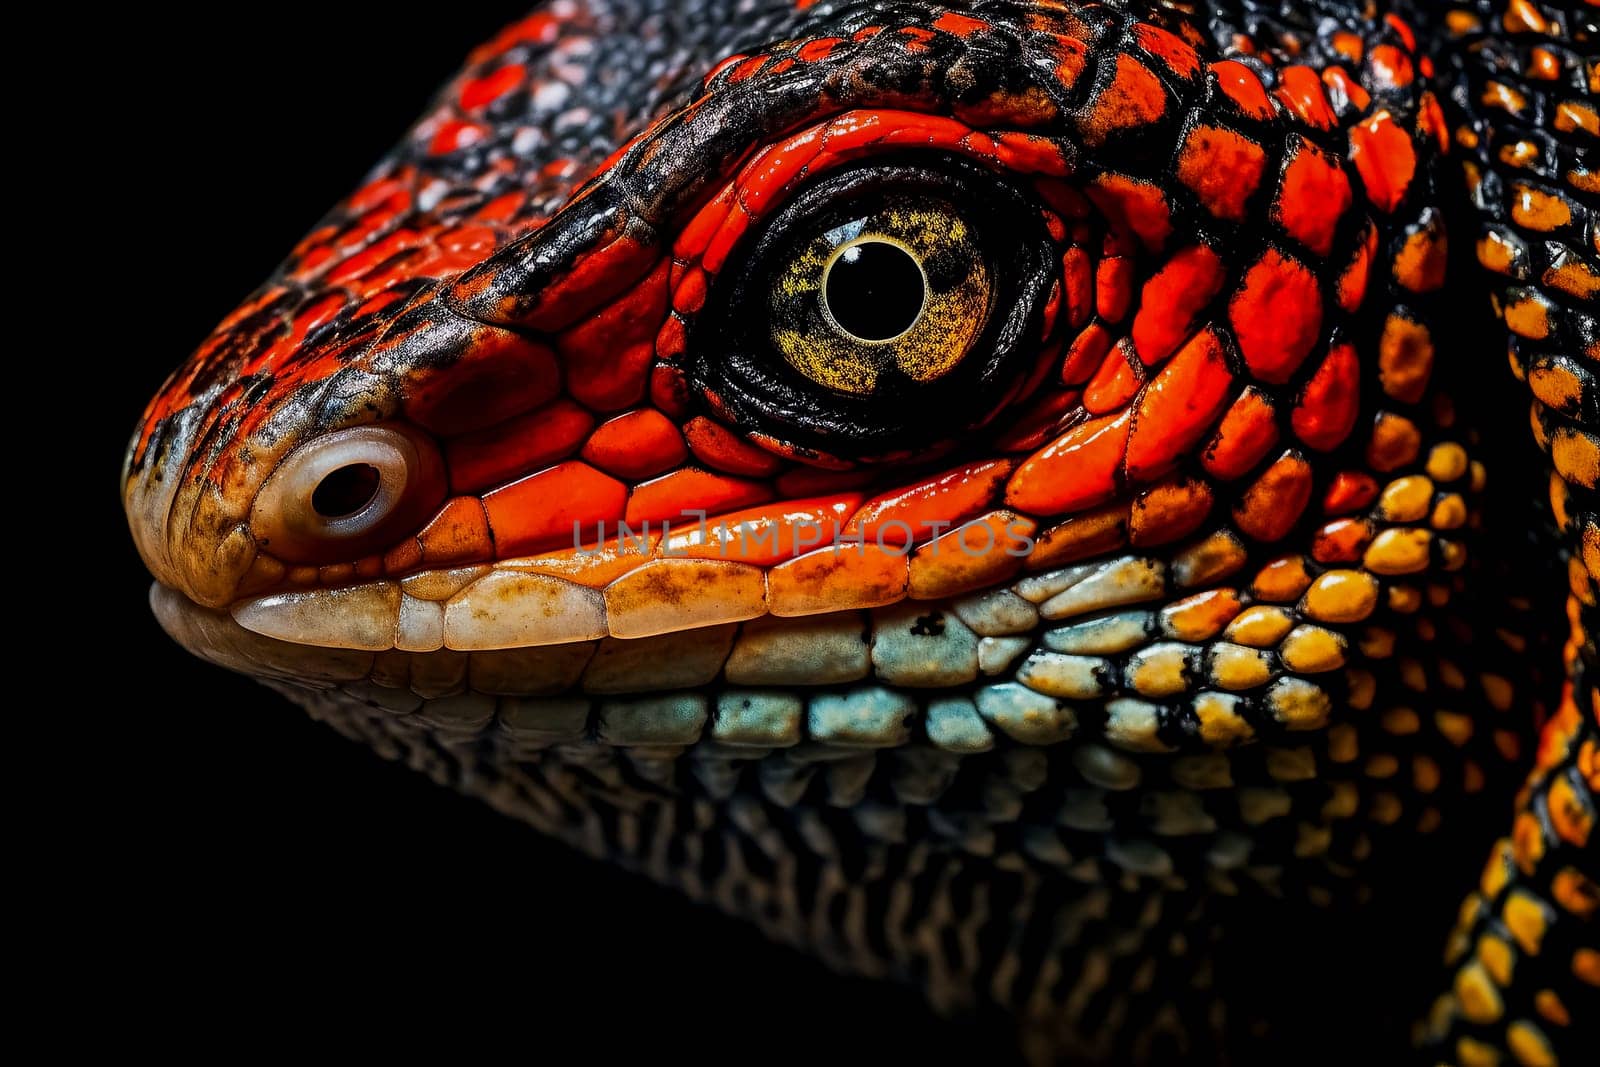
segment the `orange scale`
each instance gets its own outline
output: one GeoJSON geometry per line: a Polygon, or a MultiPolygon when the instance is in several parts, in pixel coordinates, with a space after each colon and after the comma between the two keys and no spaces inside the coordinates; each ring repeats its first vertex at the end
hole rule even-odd
{"type": "Polygon", "coordinates": [[[1535,47],[1530,54],[1527,71],[1527,76],[1534,79],[1546,81],[1555,81],[1561,77],[1563,70],[1562,60],[1547,48],[1535,47]]]}
{"type": "Polygon", "coordinates": [[[1126,471],[1133,480],[1146,480],[1168,469],[1188,453],[1227,408],[1234,380],[1226,362],[1222,343],[1214,331],[1208,329],[1195,336],[1156,376],[1139,400],[1126,456],[1126,471]]]}
{"type": "MultiPolygon", "coordinates": [[[[291,257],[303,257],[314,248],[324,246],[339,234],[338,226],[324,225],[310,232],[292,248],[291,257]]],[[[236,309],[223,319],[218,329],[228,329],[248,315],[248,310],[260,306],[260,301],[250,301],[236,309]]],[[[354,208],[353,199],[349,205],[354,208]]]]}
{"type": "MultiPolygon", "coordinates": [[[[1414,53],[1417,49],[1418,44],[1414,31],[1404,19],[1392,12],[1383,16],[1384,23],[1398,35],[1407,50],[1414,53]]],[[[1526,0],[1513,0],[1513,6],[1526,3],[1526,0]]]]}
{"type": "Polygon", "coordinates": [[[1428,211],[1406,236],[1392,263],[1392,275],[1400,285],[1414,293],[1433,292],[1443,287],[1446,275],[1448,247],[1442,220],[1436,212],[1428,211]]]}
{"type": "Polygon", "coordinates": [[[1368,67],[1373,83],[1381,87],[1399,89],[1407,88],[1414,82],[1416,71],[1411,59],[1401,49],[1389,44],[1381,44],[1373,47],[1368,60],[1368,67]]]}
{"type": "Polygon", "coordinates": [[[1147,250],[1159,250],[1172,231],[1170,206],[1163,190],[1153,183],[1118,174],[1107,172],[1096,177],[1084,192],[1116,227],[1135,234],[1147,250]]]}
{"type": "Polygon", "coordinates": [[[773,475],[783,468],[783,461],[778,457],[745,441],[724,426],[702,416],[696,416],[683,426],[683,437],[694,456],[707,466],[726,473],[748,477],[764,477],[773,475]]]}
{"type": "Polygon", "coordinates": [[[1068,231],[1060,216],[1054,212],[1043,208],[1040,213],[1041,217],[1045,223],[1048,235],[1053,242],[1060,244],[1067,239],[1068,231]]]}
{"type": "Polygon", "coordinates": [[[1224,416],[1217,430],[1201,456],[1202,467],[1218,479],[1231,480],[1241,477],[1254,467],[1278,442],[1278,428],[1271,400],[1258,387],[1250,386],[1243,391],[1224,416]]]}
{"type": "Polygon", "coordinates": [[[1012,476],[1006,490],[1006,502],[1013,507],[1035,515],[1047,515],[1084,509],[1106,501],[1116,493],[1117,473],[1123,462],[1131,423],[1131,411],[1086,421],[1068,431],[1020,465],[1012,476]]]}
{"type": "Polygon", "coordinates": [[[673,285],[672,302],[673,309],[681,314],[692,315],[703,309],[707,293],[708,285],[706,272],[696,266],[688,270],[682,280],[673,285]]]}
{"type": "Polygon", "coordinates": [[[990,23],[983,20],[947,11],[931,22],[932,28],[949,33],[961,38],[965,38],[990,27],[990,23]]]}
{"type": "Polygon", "coordinates": [[[1045,37],[1048,50],[1056,61],[1053,74],[1062,91],[1067,91],[1074,85],[1087,65],[1088,47],[1084,42],[1075,38],[1052,33],[1045,27],[1037,27],[1037,31],[1045,37]]]}
{"type": "MultiPolygon", "coordinates": [[[[535,409],[561,394],[561,372],[552,350],[500,328],[478,325],[473,328],[457,360],[444,371],[421,371],[414,376],[404,402],[406,417],[428,431],[449,436],[474,431],[535,409]]],[[[438,327],[442,335],[451,326],[438,327]]]]}
{"type": "Polygon", "coordinates": [[[953,469],[869,500],[851,516],[844,528],[845,535],[888,545],[903,545],[922,541],[991,507],[1001,494],[1007,477],[1015,465],[1011,459],[1000,459],[977,462],[953,469]]]}
{"type": "Polygon", "coordinates": [[[1131,303],[1135,268],[1133,259],[1123,256],[1114,256],[1102,259],[1095,273],[1096,309],[1101,319],[1109,323],[1119,323],[1126,314],[1131,303]]]}
{"type": "Polygon", "coordinates": [[[422,567],[422,552],[420,542],[413,536],[407,538],[386,553],[383,558],[383,566],[386,573],[393,575],[410,573],[422,567]]]}
{"type": "Polygon", "coordinates": [[[1316,71],[1306,66],[1296,65],[1285,68],[1279,74],[1279,85],[1275,94],[1303,123],[1320,130],[1330,130],[1337,124],[1337,118],[1328,102],[1321,79],[1316,71]]]}
{"type": "Polygon", "coordinates": [[[1034,128],[1054,123],[1060,116],[1056,105],[1037,88],[1031,87],[1020,92],[999,91],[965,102],[957,102],[952,113],[957,119],[976,127],[991,128],[995,127],[1034,128]]]}
{"type": "Polygon", "coordinates": [[[728,79],[731,84],[746,80],[756,74],[765,66],[770,58],[766,56],[755,56],[744,61],[734,68],[728,79]]]}
{"type": "Polygon", "coordinates": [[[1417,160],[1411,134],[1397,123],[1389,111],[1384,109],[1354,127],[1350,131],[1350,157],[1362,179],[1370,202],[1386,213],[1391,213],[1400,205],[1409,189],[1417,167],[1417,160]]]}
{"type": "Polygon", "coordinates": [[[1370,93],[1342,67],[1334,66],[1324,70],[1322,76],[1323,81],[1328,90],[1331,102],[1338,110],[1343,110],[1341,104],[1357,111],[1364,111],[1371,102],[1370,93]]]}
{"type": "Polygon", "coordinates": [[[628,294],[604,306],[560,334],[556,340],[566,373],[567,392],[572,398],[596,411],[620,410],[637,402],[643,397],[655,349],[655,339],[667,316],[667,283],[670,261],[664,258],[628,294]]]}
{"type": "Polygon", "coordinates": [[[1422,442],[1421,432],[1413,421],[1394,412],[1382,411],[1376,416],[1365,453],[1368,468],[1381,473],[1389,473],[1414,462],[1420,450],[1422,442]]]}
{"type": "Polygon", "coordinates": [[[435,242],[443,251],[452,256],[459,255],[481,256],[493,251],[497,243],[497,235],[495,229],[486,225],[462,223],[451,227],[439,234],[435,242]]]}
{"type": "Polygon", "coordinates": [[[1290,158],[1285,165],[1272,211],[1273,219],[1291,236],[1322,256],[1330,254],[1339,223],[1352,204],[1353,195],[1348,180],[1335,159],[1303,138],[1293,138],[1290,158]]]}
{"type": "Polygon", "coordinates": [[[952,596],[1001,584],[1019,572],[1031,547],[1031,536],[1037,527],[1035,523],[1010,511],[997,510],[945,534],[918,549],[910,559],[908,593],[911,598],[926,600],[952,596]]]}
{"type": "Polygon", "coordinates": [[[601,588],[659,556],[660,532],[631,531],[626,535],[617,537],[579,549],[570,548],[501,563],[497,568],[558,577],[589,588],[601,588]]]}
{"type": "Polygon", "coordinates": [[[290,337],[297,343],[302,340],[313,330],[333,320],[350,300],[343,291],[334,291],[312,302],[298,312],[291,322],[290,337]]]}
{"type": "Polygon", "coordinates": [[[800,47],[795,55],[802,61],[808,63],[813,63],[827,58],[839,45],[843,43],[843,39],[836,37],[824,37],[810,40],[800,47]]]}
{"type": "Polygon", "coordinates": [[[1092,108],[1082,121],[1084,143],[1094,147],[1103,144],[1110,135],[1121,129],[1147,127],[1159,121],[1166,113],[1168,106],[1167,94],[1156,74],[1134,57],[1125,53],[1116,55],[1111,80],[1093,99],[1092,108]]]}
{"type": "Polygon", "coordinates": [[[359,277],[376,268],[398,254],[416,247],[421,236],[411,231],[399,231],[389,235],[343,260],[322,279],[329,284],[343,283],[359,277]]]}
{"type": "Polygon", "coordinates": [[[1377,498],[1380,488],[1376,479],[1362,472],[1340,471],[1335,476],[1325,494],[1322,503],[1322,510],[1329,515],[1346,515],[1364,510],[1377,498]]]}
{"type": "Polygon", "coordinates": [[[672,522],[696,521],[698,511],[713,517],[735,509],[753,506],[771,499],[772,491],[766,484],[734,478],[695,468],[684,468],[636,486],[628,498],[624,518],[630,526],[661,520],[672,522]]]}
{"type": "Polygon", "coordinates": [[[505,223],[510,221],[524,205],[527,195],[521,191],[504,194],[489,201],[473,213],[473,218],[487,222],[496,222],[505,223]]]}
{"type": "Polygon", "coordinates": [[[1312,579],[1306,568],[1304,558],[1298,555],[1279,557],[1265,565],[1257,574],[1251,586],[1251,592],[1257,599],[1270,603],[1290,603],[1298,600],[1311,584],[1312,579]]]}
{"type": "Polygon", "coordinates": [[[593,538],[601,523],[613,522],[623,516],[628,491],[622,483],[581,462],[568,461],[484,495],[483,502],[497,550],[504,556],[517,556],[567,545],[581,544],[593,538]]]}
{"type": "Polygon", "coordinates": [[[677,360],[687,349],[687,327],[684,319],[675,313],[667,316],[656,338],[655,346],[658,356],[664,360],[677,360]]]}
{"type": "Polygon", "coordinates": [[[1322,564],[1353,563],[1359,561],[1376,532],[1372,524],[1365,519],[1343,518],[1328,523],[1317,530],[1313,537],[1311,552],[1313,559],[1322,564]]]}
{"type": "Polygon", "coordinates": [[[310,276],[336,256],[333,248],[327,245],[322,245],[311,249],[304,253],[294,271],[290,274],[290,278],[297,280],[302,280],[310,276]]]}
{"type": "Polygon", "coordinates": [[[1379,381],[1386,395],[1405,403],[1418,403],[1425,394],[1435,360],[1435,349],[1430,331],[1426,326],[1398,313],[1392,313],[1386,320],[1379,343],[1378,364],[1379,381]]]}
{"type": "Polygon", "coordinates": [[[1130,505],[1124,501],[1115,503],[1076,515],[1040,533],[1035,539],[1035,546],[1027,561],[1027,567],[1031,570],[1050,568],[1104,554],[1126,546],[1129,536],[1130,505]]]}
{"type": "MultiPolygon", "coordinates": [[[[738,187],[729,183],[683,226],[673,246],[672,259],[681,262],[690,262],[702,255],[738,199],[738,187]]],[[[758,162],[773,150],[769,149],[755,158],[758,162]]]]}
{"type": "Polygon", "coordinates": [[[1083,393],[1083,407],[1092,414],[1099,415],[1120,409],[1136,396],[1144,383],[1143,366],[1132,354],[1125,343],[1119,343],[1115,353],[1103,362],[1083,393]]]}
{"type": "MultiPolygon", "coordinates": [[[[1012,132],[1000,134],[994,140],[994,158],[1005,168],[1022,174],[1044,174],[1054,176],[1063,176],[1071,172],[1072,164],[1064,154],[1061,145],[1054,139],[1036,135],[1012,132]]],[[[983,135],[975,134],[967,140],[976,147],[982,144],[983,135]]]]}
{"type": "Polygon", "coordinates": [[[1365,44],[1363,38],[1357,33],[1350,31],[1338,31],[1333,34],[1329,42],[1334,51],[1338,53],[1350,62],[1360,62],[1364,56],[1365,50],[1365,44]]]}
{"type": "Polygon", "coordinates": [[[1201,61],[1197,53],[1178,36],[1149,23],[1139,22],[1133,28],[1133,38],[1143,50],[1158,59],[1177,77],[1187,80],[1196,76],[1201,68],[1201,61]]]}
{"type": "Polygon", "coordinates": [[[1206,245],[1198,244],[1177,251],[1143,286],[1131,332],[1133,344],[1142,362],[1151,366],[1167,358],[1192,334],[1199,315],[1221,289],[1225,278],[1225,269],[1219,256],[1206,245]]]}
{"type": "Polygon", "coordinates": [[[883,549],[870,544],[823,548],[774,566],[767,574],[768,609],[773,616],[788,617],[885,606],[904,599],[909,579],[909,561],[902,551],[883,549]]]}
{"type": "Polygon", "coordinates": [[[1087,250],[1075,243],[1062,253],[1062,282],[1067,313],[1066,321],[1072,329],[1080,329],[1088,320],[1094,309],[1095,290],[1093,281],[1094,273],[1093,262],[1087,250]]]}
{"type": "MultiPolygon", "coordinates": [[[[736,201],[716,231],[701,257],[701,262],[705,270],[714,273],[720,271],[728,256],[737,245],[754,220],[740,199],[736,201]]],[[[748,194],[741,186],[740,198],[748,194]]]]}
{"type": "MultiPolygon", "coordinates": [[[[605,321],[605,309],[637,299],[640,294],[661,290],[661,302],[666,302],[666,271],[661,274],[661,286],[646,285],[645,280],[661,257],[661,250],[653,242],[647,243],[631,234],[619,234],[609,229],[588,252],[580,254],[529,306],[518,298],[502,298],[495,304],[499,314],[514,316],[518,326],[541,333],[557,333],[591,316],[605,321]]],[[[464,303],[484,298],[497,275],[489,270],[472,270],[453,284],[453,297],[464,303]]]]}
{"type": "Polygon", "coordinates": [[[495,557],[495,545],[491,534],[484,503],[476,497],[462,496],[451,499],[417,536],[421,548],[422,564],[433,567],[488,560],[495,557]]]}
{"type": "Polygon", "coordinates": [[[739,53],[724,58],[711,67],[703,79],[704,83],[709,84],[724,72],[745,61],[749,57],[743,53],[739,53]]]}
{"type": "Polygon", "coordinates": [[[1162,617],[1168,632],[1179,640],[1192,643],[1210,640],[1243,611],[1244,605],[1237,590],[1230,588],[1219,588],[1198,593],[1173,603],[1163,610],[1162,617]]]}
{"type": "Polygon", "coordinates": [[[1197,530],[1210,514],[1214,500],[1213,492],[1207,484],[1197,479],[1189,478],[1172,480],[1146,489],[1134,497],[1129,516],[1129,543],[1135,547],[1147,547],[1166,544],[1182,539],[1197,530]]]}
{"type": "Polygon", "coordinates": [[[613,418],[594,430],[582,450],[581,457],[597,467],[619,477],[634,480],[651,477],[678,466],[687,458],[687,450],[678,426],[656,409],[642,408],[613,418]]]}
{"type": "Polygon", "coordinates": [[[672,532],[662,543],[660,555],[707,559],[725,559],[757,566],[769,566],[800,555],[814,547],[837,544],[842,526],[863,500],[859,493],[837,497],[790,501],[718,516],[672,532]]]}
{"type": "Polygon", "coordinates": [[[1364,298],[1369,282],[1371,265],[1378,249],[1378,234],[1375,226],[1369,219],[1365,225],[1363,235],[1355,250],[1349,263],[1341,274],[1337,286],[1337,301],[1343,310],[1353,313],[1358,310],[1364,298]]]}
{"type": "Polygon", "coordinates": [[[691,386],[682,367],[659,364],[651,370],[649,394],[651,404],[670,418],[679,419],[685,417],[691,405],[691,386]]]}
{"type": "MultiPolygon", "coordinates": [[[[738,204],[749,217],[760,218],[777,198],[802,174],[823,149],[827,126],[813,126],[786,139],[741,172],[736,180],[739,189],[738,204]]],[[[720,234],[708,247],[707,261],[717,262],[709,250],[720,238],[720,234]]],[[[741,220],[731,213],[727,218],[736,224],[741,220]]],[[[716,270],[718,266],[712,265],[706,269],[716,270]]]]}
{"type": "Polygon", "coordinates": [[[1346,343],[1333,347],[1306,387],[1291,414],[1291,426],[1298,438],[1310,447],[1322,451],[1331,450],[1346,439],[1355,425],[1359,410],[1360,365],[1355,349],[1346,343]]]}
{"type": "Polygon", "coordinates": [[[1218,87],[1248,117],[1260,120],[1271,119],[1275,113],[1272,103],[1257,75],[1247,66],[1236,61],[1229,60],[1212,63],[1210,69],[1218,87]]]}
{"type": "Polygon", "coordinates": [[[1262,473],[1246,490],[1233,509],[1234,525],[1243,533],[1258,541],[1269,542],[1280,540],[1291,531],[1311,500],[1313,469],[1302,456],[1292,451],[1285,453],[1262,473]]]}
{"type": "Polygon", "coordinates": [[[532,472],[566,458],[575,452],[593,427],[595,418],[585,409],[564,397],[537,410],[446,441],[444,449],[452,490],[459,492],[473,492],[501,484],[518,475],[532,472]]]}
{"type": "Polygon", "coordinates": [[[375,314],[400,302],[409,299],[411,294],[404,290],[398,289],[386,289],[366,297],[363,301],[352,313],[351,318],[360,318],[375,314]]]}
{"type": "Polygon", "coordinates": [[[1192,128],[1186,136],[1178,154],[1176,173],[1178,180],[1194,194],[1211,214],[1219,218],[1237,221],[1244,219],[1249,199],[1258,188],[1266,163],[1266,154],[1260,145],[1239,133],[1219,127],[1201,124],[1192,128]]]}
{"type": "Polygon", "coordinates": [[[1241,353],[1251,373],[1260,380],[1276,384],[1286,382],[1310,352],[1322,327],[1323,309],[1321,295],[1315,275],[1302,264],[1270,247],[1247,271],[1229,305],[1229,317],[1241,353]]]}

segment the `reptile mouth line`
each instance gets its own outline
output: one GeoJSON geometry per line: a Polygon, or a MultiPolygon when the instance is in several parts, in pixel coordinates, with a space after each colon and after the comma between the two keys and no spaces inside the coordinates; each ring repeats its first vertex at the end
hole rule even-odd
{"type": "Polygon", "coordinates": [[[926,573],[952,561],[1000,577],[1021,567],[1032,547],[1032,524],[1019,522],[1003,531],[1015,539],[997,538],[992,524],[980,522],[956,530],[958,537],[920,540],[907,522],[903,540],[846,536],[835,523],[831,544],[819,527],[810,538],[794,532],[794,551],[775,553],[783,562],[769,564],[756,531],[726,526],[702,527],[688,536],[620,538],[593,548],[422,571],[408,576],[326,588],[280,591],[238,599],[229,610],[240,626],[262,635],[293,643],[374,651],[477,651],[565,644],[608,637],[637,638],[771,616],[792,617],[883,607],[906,599],[935,600],[989,584],[969,581],[957,589],[942,581],[932,596],[926,573]]]}

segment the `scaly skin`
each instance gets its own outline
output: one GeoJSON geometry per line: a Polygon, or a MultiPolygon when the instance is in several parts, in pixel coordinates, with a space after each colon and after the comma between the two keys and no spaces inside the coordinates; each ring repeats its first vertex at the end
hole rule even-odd
{"type": "Polygon", "coordinates": [[[198,655],[263,679],[335,727],[548,832],[738,914],[846,969],[917,982],[942,1009],[1006,1008],[1035,1058],[1314,1057],[1345,1046],[1402,1057],[1398,1023],[1430,994],[1376,973],[1427,974],[1428,939],[1356,949],[1369,983],[1317,982],[1329,964],[1300,952],[1315,925],[1411,891],[1455,908],[1454,857],[1489,847],[1522,773],[1515,819],[1451,939],[1441,995],[1414,1034],[1423,1061],[1576,1063],[1595,994],[1597,714],[1591,667],[1596,565],[1595,212],[1592,6],[1233,3],[697,4],[692,15],[595,0],[551,5],[487,43],[366,185],[333,211],[157,394],[130,448],[125,502],[163,626],[198,655]],[[851,340],[818,311],[827,231],[858,215],[915,251],[927,284],[916,324],[884,346],[851,340]],[[1477,247],[1557,475],[1552,496],[1572,598],[1561,619],[1522,442],[1471,386],[1502,375],[1498,341],[1479,324],[1474,211],[1488,219],[1477,247]],[[344,486],[348,507],[309,488],[351,462],[395,478],[344,486]]]}

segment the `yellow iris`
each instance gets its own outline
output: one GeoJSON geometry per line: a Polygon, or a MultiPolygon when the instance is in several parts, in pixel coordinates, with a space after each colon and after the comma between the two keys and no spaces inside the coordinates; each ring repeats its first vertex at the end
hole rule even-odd
{"type": "Polygon", "coordinates": [[[895,376],[920,384],[932,383],[959,365],[984,329],[992,298],[991,271],[966,224],[949,205],[930,198],[903,201],[827,230],[798,247],[791,259],[775,275],[769,298],[771,341],[787,363],[813,382],[840,393],[870,397],[895,376]]]}

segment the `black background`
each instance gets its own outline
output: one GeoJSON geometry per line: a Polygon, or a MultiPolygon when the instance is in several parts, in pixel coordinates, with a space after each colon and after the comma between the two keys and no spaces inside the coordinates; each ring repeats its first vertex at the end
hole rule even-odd
{"type": "MultiPolygon", "coordinates": [[[[402,133],[470,48],[522,10],[523,4],[459,4],[419,21],[387,8],[281,3],[231,12],[220,25],[132,8],[63,30],[52,76],[30,85],[22,122],[65,147],[19,152],[61,202],[44,211],[18,196],[12,213],[49,230],[11,264],[29,271],[47,343],[19,357],[38,377],[20,410],[42,429],[15,436],[13,454],[39,483],[23,489],[21,566],[43,580],[43,645],[70,665],[13,714],[42,723],[48,740],[11,756],[49,781],[21,811],[25,831],[50,843],[25,878],[47,902],[31,932],[48,949],[37,982],[69,1017],[94,1020],[114,1040],[332,1051],[325,1038],[359,1039],[363,1055],[384,1045],[472,1052],[509,1047],[528,1057],[695,1056],[707,1060],[997,1059],[992,1033],[934,1019],[910,990],[840,977],[740,925],[576,854],[341,739],[258,685],[194,661],[163,636],[145,607],[148,581],[127,537],[116,488],[117,461],[140,410],[161,380],[402,133]],[[27,257],[36,247],[61,260],[45,271],[27,257]]],[[[1340,999],[1366,997],[1406,1018],[1434,989],[1427,967],[1455,909],[1428,884],[1395,908],[1294,930],[1291,948],[1264,924],[1258,944],[1231,950],[1275,970],[1285,952],[1320,963],[1277,991],[1336,1055],[1368,1048],[1366,1018],[1340,1012],[1340,999]]],[[[11,679],[39,683],[24,640],[13,652],[11,679]]],[[[1457,858],[1464,889],[1483,852],[1475,843],[1457,858]]]]}
{"type": "Polygon", "coordinates": [[[76,431],[64,443],[83,468],[70,487],[91,514],[68,532],[86,535],[82,591],[61,622],[80,669],[51,728],[72,735],[64,755],[56,743],[44,769],[77,806],[82,838],[57,835],[54,846],[76,854],[53,902],[67,913],[55,959],[64,1007],[91,1000],[95,1012],[167,1045],[210,1040],[306,1047],[326,1033],[403,1043],[440,1043],[463,1052],[507,1043],[531,1059],[690,1054],[714,1060],[807,1059],[881,1049],[900,1057],[977,1055],[978,1032],[934,1019],[911,991],[839,976],[719,915],[582,857],[345,741],[258,685],[191,659],[161,633],[146,608],[148,580],[127,538],[115,486],[120,453],[144,403],[168,373],[398,138],[468,51],[525,5],[459,4],[419,22],[378,6],[279,4],[230,14],[226,27],[165,18],[144,7],[99,21],[68,75],[95,97],[91,113],[73,113],[63,178],[80,184],[68,205],[70,272],[51,291],[72,346],[39,368],[76,431]],[[77,770],[84,744],[106,757],[110,772],[77,770]]]}

